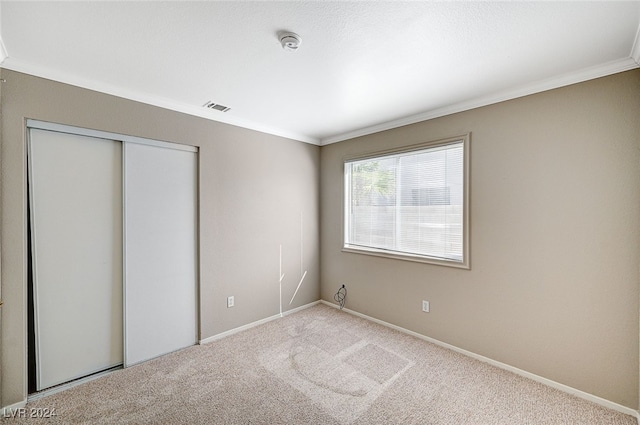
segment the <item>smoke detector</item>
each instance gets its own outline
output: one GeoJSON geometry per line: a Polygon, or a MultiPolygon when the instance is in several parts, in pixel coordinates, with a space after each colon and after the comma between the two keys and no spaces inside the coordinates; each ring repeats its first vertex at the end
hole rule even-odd
{"type": "Polygon", "coordinates": [[[299,47],[302,42],[302,40],[300,36],[294,33],[290,32],[285,32],[280,34],[279,38],[282,46],[284,50],[291,51],[296,51],[299,47]]]}

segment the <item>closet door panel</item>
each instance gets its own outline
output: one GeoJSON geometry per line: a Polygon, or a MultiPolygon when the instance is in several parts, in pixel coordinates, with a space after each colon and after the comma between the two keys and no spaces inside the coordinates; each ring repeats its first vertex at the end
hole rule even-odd
{"type": "Polygon", "coordinates": [[[130,143],[125,143],[125,283],[125,367],[195,344],[197,338],[197,152],[187,151],[159,146],[130,143]]]}
{"type": "Polygon", "coordinates": [[[36,378],[38,390],[46,388],[121,364],[123,360],[122,307],[122,144],[115,141],[36,129],[29,129],[29,159],[31,212],[37,373],[36,378]]]}

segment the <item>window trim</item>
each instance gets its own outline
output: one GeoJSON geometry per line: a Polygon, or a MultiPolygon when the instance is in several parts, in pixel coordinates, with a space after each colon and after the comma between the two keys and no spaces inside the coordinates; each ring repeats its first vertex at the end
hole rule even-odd
{"type": "Polygon", "coordinates": [[[375,151],[342,157],[342,210],[341,214],[342,252],[368,255],[393,259],[409,261],[470,270],[470,176],[471,172],[470,155],[471,132],[461,135],[390,149],[375,151]],[[348,163],[356,161],[403,153],[407,153],[450,144],[462,142],[463,146],[463,230],[462,247],[463,260],[460,262],[415,254],[394,252],[381,249],[348,244],[346,235],[348,214],[346,196],[349,190],[346,175],[348,163]]]}

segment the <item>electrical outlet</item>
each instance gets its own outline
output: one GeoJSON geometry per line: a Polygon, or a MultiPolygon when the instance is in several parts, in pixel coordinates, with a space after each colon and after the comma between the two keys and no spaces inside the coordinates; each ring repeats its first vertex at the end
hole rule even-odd
{"type": "Polygon", "coordinates": [[[227,299],[227,307],[229,308],[234,307],[235,303],[234,300],[234,296],[229,296],[227,299]]]}
{"type": "Polygon", "coordinates": [[[430,309],[429,301],[423,300],[422,303],[422,311],[427,313],[431,310],[430,309]]]}

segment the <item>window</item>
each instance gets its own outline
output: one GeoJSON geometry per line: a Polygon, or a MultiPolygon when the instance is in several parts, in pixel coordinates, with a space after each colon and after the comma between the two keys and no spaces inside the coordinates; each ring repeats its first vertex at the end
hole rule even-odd
{"type": "Polygon", "coordinates": [[[469,134],[463,136],[409,147],[401,150],[389,151],[346,160],[344,164],[345,200],[344,207],[344,251],[384,256],[402,259],[469,268],[468,218],[469,134]]]}

